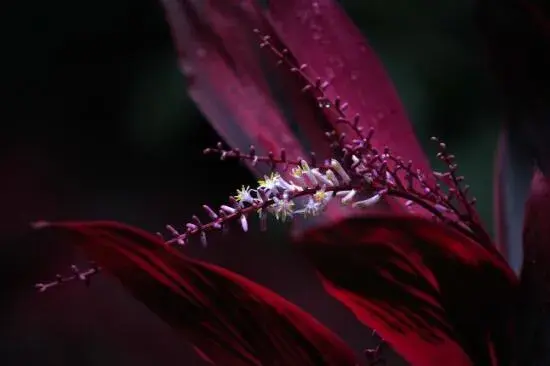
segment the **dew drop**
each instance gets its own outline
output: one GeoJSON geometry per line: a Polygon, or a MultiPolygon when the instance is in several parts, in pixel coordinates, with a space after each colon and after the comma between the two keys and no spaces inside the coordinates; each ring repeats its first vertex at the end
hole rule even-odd
{"type": "Polygon", "coordinates": [[[182,73],[185,77],[190,78],[194,76],[195,72],[195,70],[191,63],[183,62],[181,65],[180,69],[182,73]]]}
{"type": "Polygon", "coordinates": [[[314,1],[312,4],[314,14],[316,15],[320,15],[321,13],[321,11],[319,3],[320,2],[314,1]]]}
{"type": "Polygon", "coordinates": [[[327,109],[331,107],[331,103],[330,101],[325,99],[326,100],[321,100],[318,102],[318,106],[321,108],[325,108],[327,109]]]}
{"type": "Polygon", "coordinates": [[[331,67],[326,67],[325,69],[325,73],[326,77],[330,80],[333,80],[336,76],[336,75],[333,68],[331,67]]]}
{"type": "Polygon", "coordinates": [[[333,56],[329,57],[329,63],[335,67],[336,68],[340,69],[344,67],[344,63],[341,57],[338,57],[333,56]]]}
{"type": "Polygon", "coordinates": [[[204,48],[198,48],[196,52],[197,57],[202,58],[206,57],[207,52],[206,51],[204,48]]]}

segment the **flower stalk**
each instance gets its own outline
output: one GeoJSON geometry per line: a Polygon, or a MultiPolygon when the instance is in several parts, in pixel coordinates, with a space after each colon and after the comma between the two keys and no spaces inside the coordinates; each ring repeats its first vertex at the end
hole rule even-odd
{"type": "Polygon", "coordinates": [[[90,285],[92,277],[97,274],[101,271],[101,267],[95,263],[91,261],[91,267],[84,270],[79,269],[76,265],[71,265],[70,269],[72,274],[67,276],[64,276],[60,274],[57,274],[55,280],[50,281],[43,283],[39,283],[35,284],[35,288],[36,288],[38,292],[44,292],[51,288],[58,286],[64,283],[75,281],[80,281],[84,282],[86,286],[90,285]]]}

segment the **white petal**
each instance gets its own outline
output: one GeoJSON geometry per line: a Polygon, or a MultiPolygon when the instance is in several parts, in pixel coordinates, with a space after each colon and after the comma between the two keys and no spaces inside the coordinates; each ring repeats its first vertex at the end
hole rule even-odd
{"type": "Polygon", "coordinates": [[[236,212],[237,211],[233,208],[226,205],[223,205],[219,207],[225,212],[229,214],[232,214],[236,212]]]}
{"type": "Polygon", "coordinates": [[[331,167],[339,174],[343,181],[347,183],[351,181],[350,177],[349,176],[345,171],[341,165],[337,160],[333,159],[331,161],[331,167]]]}
{"type": "Polygon", "coordinates": [[[367,199],[360,201],[358,201],[352,204],[352,207],[357,208],[366,208],[371,206],[379,202],[381,198],[381,194],[377,194],[367,199]]]}
{"type": "Polygon", "coordinates": [[[241,225],[243,231],[246,232],[248,231],[248,223],[245,215],[241,215],[240,217],[240,221],[241,225]]]}
{"type": "Polygon", "coordinates": [[[355,190],[351,190],[342,200],[343,205],[344,204],[348,204],[354,197],[356,193],[356,191],[355,190]]]}

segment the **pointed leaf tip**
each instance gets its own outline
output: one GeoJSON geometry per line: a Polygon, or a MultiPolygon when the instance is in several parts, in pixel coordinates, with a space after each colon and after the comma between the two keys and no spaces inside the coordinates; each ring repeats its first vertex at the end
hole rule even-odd
{"type": "Polygon", "coordinates": [[[142,302],[178,331],[198,349],[205,359],[214,364],[242,366],[255,365],[333,365],[352,366],[357,364],[352,351],[335,335],[310,315],[273,292],[239,275],[217,266],[188,258],[165,244],[155,236],[129,226],[112,222],[92,222],[88,223],[56,223],[52,232],[55,240],[67,241],[67,245],[76,245],[82,247],[88,255],[106,270],[116,276],[135,298],[142,302]]]}

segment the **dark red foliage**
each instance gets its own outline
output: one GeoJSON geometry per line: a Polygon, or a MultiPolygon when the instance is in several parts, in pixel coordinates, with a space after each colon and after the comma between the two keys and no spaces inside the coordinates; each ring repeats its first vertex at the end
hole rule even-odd
{"type": "Polygon", "coordinates": [[[138,229],[112,222],[92,222],[88,223],[66,223],[52,224],[49,228],[56,239],[83,248],[88,255],[120,280],[123,285],[136,297],[186,338],[193,343],[203,358],[218,365],[255,365],[302,366],[333,365],[352,366],[357,364],[352,351],[335,335],[311,316],[271,291],[223,268],[191,259],[168,247],[158,238],[138,229]]]}
{"type": "MultiPolygon", "coordinates": [[[[271,82],[277,82],[280,78],[275,75],[275,61],[266,59],[267,52],[260,49],[260,37],[254,32],[256,28],[270,34],[270,28],[254,1],[226,1],[218,0],[205,2],[189,0],[165,0],[163,4],[171,27],[175,45],[179,52],[179,58],[188,83],[188,92],[208,119],[211,124],[230,146],[245,149],[251,144],[256,146],[260,153],[264,154],[271,150],[277,153],[279,149],[285,148],[289,157],[307,156],[308,151],[303,149],[303,145],[309,138],[309,145],[317,151],[326,145],[323,136],[325,128],[304,131],[304,126],[294,126],[286,112],[296,112],[302,124],[309,125],[318,113],[316,104],[305,105],[303,109],[290,111],[279,104],[280,100],[271,87],[271,82]],[[303,137],[306,133],[308,138],[298,142],[297,135],[303,137]]],[[[300,90],[303,85],[291,90],[278,90],[281,97],[300,90]]],[[[268,171],[260,164],[252,170],[262,174],[268,171]]],[[[295,97],[287,100],[296,101],[295,97]]]]}
{"type": "MultiPolygon", "coordinates": [[[[394,154],[412,160],[417,168],[423,171],[430,171],[430,166],[416,138],[413,129],[391,80],[379,58],[359,30],[335,0],[310,1],[306,0],[278,0],[268,2],[267,15],[284,43],[299,62],[309,64],[308,71],[329,81],[331,85],[326,92],[331,99],[338,97],[349,103],[349,109],[345,111],[349,119],[357,113],[361,115],[360,124],[365,130],[372,127],[376,130],[371,141],[376,148],[382,149],[386,146],[390,146],[394,154]]],[[[352,132],[348,130],[349,134],[353,136],[352,132]]]]}
{"type": "Polygon", "coordinates": [[[351,218],[332,226],[307,232],[297,243],[318,270],[329,293],[349,307],[363,323],[373,328],[411,364],[420,366],[505,365],[512,364],[513,354],[510,339],[513,324],[511,319],[517,282],[516,277],[504,261],[475,242],[442,224],[411,216],[403,217],[351,218]]]}

